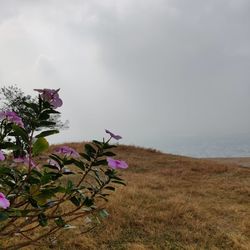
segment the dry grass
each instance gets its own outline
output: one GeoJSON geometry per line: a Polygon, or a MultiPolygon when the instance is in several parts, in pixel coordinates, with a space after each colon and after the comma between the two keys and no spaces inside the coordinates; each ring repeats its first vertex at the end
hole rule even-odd
{"type": "MultiPolygon", "coordinates": [[[[128,146],[120,146],[116,151],[119,158],[126,160],[130,167],[121,173],[127,182],[127,187],[120,187],[107,204],[110,217],[99,227],[90,233],[82,235],[79,234],[80,230],[67,231],[57,239],[57,245],[49,246],[48,239],[43,242],[45,248],[33,247],[28,249],[57,249],[64,250],[68,249],[75,250],[80,249],[139,250],[172,249],[250,249],[250,169],[226,164],[221,164],[211,161],[165,154],[154,150],[128,146]]],[[[75,143],[69,145],[81,151],[83,146],[75,143]]]]}

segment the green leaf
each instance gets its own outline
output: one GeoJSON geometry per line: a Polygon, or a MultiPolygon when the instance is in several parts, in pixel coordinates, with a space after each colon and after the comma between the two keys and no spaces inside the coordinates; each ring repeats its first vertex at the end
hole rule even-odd
{"type": "Polygon", "coordinates": [[[71,164],[75,163],[75,159],[71,158],[72,159],[63,159],[63,162],[64,166],[69,165],[73,165],[71,164]]]}
{"type": "Polygon", "coordinates": [[[85,165],[82,161],[74,160],[74,165],[76,166],[83,171],[85,171],[85,165]]]}
{"type": "Polygon", "coordinates": [[[38,171],[34,169],[32,169],[31,173],[35,175],[36,175],[41,178],[42,176],[42,174],[38,171]]]}
{"type": "Polygon", "coordinates": [[[88,207],[92,206],[94,204],[92,199],[88,197],[86,197],[83,204],[88,207]]]}
{"type": "Polygon", "coordinates": [[[41,178],[41,184],[45,184],[51,182],[49,181],[54,181],[58,179],[62,176],[62,174],[53,172],[46,172],[41,178]]]}
{"type": "Polygon", "coordinates": [[[41,186],[37,185],[34,184],[30,186],[29,191],[31,195],[35,195],[39,193],[40,191],[40,187],[41,186]]]}
{"type": "Polygon", "coordinates": [[[41,206],[45,204],[46,202],[47,204],[47,200],[54,196],[55,196],[55,194],[59,192],[64,193],[65,191],[66,190],[62,187],[58,186],[58,187],[47,189],[41,190],[40,193],[34,196],[33,195],[33,199],[37,201],[38,205],[42,205],[41,206]]]}
{"type": "Polygon", "coordinates": [[[56,123],[51,121],[49,121],[43,120],[45,121],[40,121],[39,126],[41,127],[52,126],[56,125],[56,123]]]}
{"type": "Polygon", "coordinates": [[[27,180],[28,183],[31,184],[39,184],[40,183],[40,179],[38,178],[32,177],[34,176],[29,176],[27,180]]]}
{"type": "Polygon", "coordinates": [[[80,207],[80,199],[74,196],[70,198],[70,200],[74,205],[78,207],[79,205],[80,207]]]}
{"type": "Polygon", "coordinates": [[[31,205],[36,208],[38,207],[37,201],[31,198],[28,199],[31,205]]]}
{"type": "Polygon", "coordinates": [[[29,213],[33,211],[34,210],[28,209],[22,210],[14,208],[12,208],[8,210],[9,216],[10,217],[24,217],[28,215],[29,213]]]}
{"type": "Polygon", "coordinates": [[[22,217],[22,214],[20,210],[16,209],[10,209],[12,210],[8,211],[9,212],[9,216],[12,217],[22,217]]]}
{"type": "Polygon", "coordinates": [[[54,192],[59,193],[65,193],[66,191],[67,190],[63,187],[61,186],[57,186],[59,187],[54,188],[54,192]]]}
{"type": "Polygon", "coordinates": [[[108,170],[104,173],[112,179],[120,181],[123,181],[123,179],[119,178],[121,177],[116,176],[114,170],[108,170]]]}
{"type": "Polygon", "coordinates": [[[55,218],[55,222],[58,227],[64,227],[66,224],[64,220],[63,220],[61,216],[57,218],[55,218]]]}
{"type": "Polygon", "coordinates": [[[103,153],[103,156],[110,156],[111,157],[116,155],[116,154],[110,151],[103,153]]]}
{"type": "Polygon", "coordinates": [[[109,149],[117,147],[115,145],[111,145],[107,143],[104,143],[103,148],[104,149],[109,149]]]}
{"type": "Polygon", "coordinates": [[[33,103],[23,102],[24,105],[29,108],[33,109],[35,112],[36,113],[40,112],[39,111],[39,106],[37,104],[33,103]]]}
{"type": "Polygon", "coordinates": [[[38,215],[39,224],[43,227],[47,226],[48,225],[48,221],[46,215],[42,213],[38,215]]]}
{"type": "Polygon", "coordinates": [[[35,119],[36,119],[36,116],[34,115],[35,114],[28,111],[22,110],[22,116],[25,116],[29,118],[30,120],[30,118],[35,119]]]}
{"type": "Polygon", "coordinates": [[[49,114],[60,114],[60,112],[52,109],[50,109],[45,111],[49,114]]]}
{"type": "Polygon", "coordinates": [[[0,148],[2,149],[17,150],[21,148],[17,145],[13,143],[9,142],[4,142],[0,143],[0,148]]]}
{"type": "Polygon", "coordinates": [[[91,157],[96,153],[96,149],[91,145],[89,144],[85,144],[85,151],[87,155],[91,157]]]}
{"type": "Polygon", "coordinates": [[[96,177],[94,177],[97,182],[99,185],[100,186],[102,186],[103,183],[101,182],[100,178],[96,177]]]}
{"type": "Polygon", "coordinates": [[[106,159],[104,160],[100,160],[94,163],[93,166],[107,165],[107,160],[106,159]]]}
{"type": "Polygon", "coordinates": [[[45,195],[44,198],[41,194],[40,196],[34,197],[34,201],[35,199],[37,203],[37,205],[42,206],[46,204],[48,199],[47,199],[45,195]]]}
{"type": "Polygon", "coordinates": [[[88,155],[84,153],[80,153],[81,156],[88,161],[91,161],[91,159],[88,155]]]}
{"type": "Polygon", "coordinates": [[[101,146],[103,143],[97,140],[93,140],[92,142],[101,146]]]}
{"type": "Polygon", "coordinates": [[[4,175],[12,173],[11,172],[11,171],[10,167],[1,166],[0,169],[0,175],[4,175]]]}
{"type": "Polygon", "coordinates": [[[48,120],[50,117],[50,115],[45,111],[43,112],[39,115],[39,119],[42,120],[48,120]]]}
{"type": "Polygon", "coordinates": [[[99,214],[102,219],[103,217],[103,219],[108,217],[109,215],[109,213],[104,209],[100,211],[99,214]]]}
{"type": "Polygon", "coordinates": [[[16,185],[13,181],[5,180],[2,182],[12,188],[14,188],[16,185]]]}
{"type": "Polygon", "coordinates": [[[18,136],[19,136],[26,142],[30,141],[29,140],[28,134],[27,134],[26,130],[14,124],[13,123],[12,128],[13,130],[15,135],[18,136]]]}
{"type": "Polygon", "coordinates": [[[35,136],[36,138],[45,137],[55,134],[59,133],[59,131],[57,130],[47,130],[49,131],[44,131],[35,136]]]}
{"type": "Polygon", "coordinates": [[[54,154],[50,155],[49,158],[51,158],[53,160],[57,162],[60,167],[61,168],[65,167],[64,166],[62,162],[63,161],[58,155],[54,154]]]}
{"type": "Polygon", "coordinates": [[[42,99],[43,103],[43,108],[46,109],[50,109],[52,105],[47,101],[43,100],[42,99]]]}
{"type": "Polygon", "coordinates": [[[46,164],[42,166],[45,167],[55,170],[59,170],[58,167],[54,166],[55,165],[46,164]]]}
{"type": "Polygon", "coordinates": [[[9,217],[9,215],[5,212],[0,212],[0,221],[3,221],[8,219],[9,217]]]}
{"type": "Polygon", "coordinates": [[[93,140],[92,142],[97,148],[102,149],[102,143],[96,140],[93,140]]]}
{"type": "Polygon", "coordinates": [[[47,140],[43,137],[40,137],[40,139],[39,137],[33,145],[33,153],[35,156],[47,150],[48,150],[49,146],[49,144],[47,140]]]}
{"type": "Polygon", "coordinates": [[[112,191],[115,191],[115,188],[111,186],[108,186],[104,188],[110,190],[112,191]]]}
{"type": "Polygon", "coordinates": [[[108,200],[105,196],[101,195],[98,195],[98,198],[101,198],[107,202],[108,202],[108,200]]]}
{"type": "Polygon", "coordinates": [[[126,186],[126,183],[122,182],[123,181],[112,180],[112,183],[120,184],[126,186]]]}
{"type": "Polygon", "coordinates": [[[72,181],[70,180],[68,180],[66,188],[66,192],[67,194],[71,193],[72,190],[74,185],[72,181]]]}

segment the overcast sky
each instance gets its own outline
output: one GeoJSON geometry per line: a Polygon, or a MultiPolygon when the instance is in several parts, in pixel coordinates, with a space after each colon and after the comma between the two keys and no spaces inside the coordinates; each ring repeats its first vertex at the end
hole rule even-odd
{"type": "Polygon", "coordinates": [[[124,136],[123,143],[158,147],[156,143],[166,140],[168,136],[197,136],[250,134],[250,0],[91,0],[0,0],[0,86],[15,84],[30,94],[34,88],[61,88],[60,94],[65,104],[60,110],[64,119],[70,120],[70,128],[52,140],[58,142],[103,138],[105,127],[124,136]]]}

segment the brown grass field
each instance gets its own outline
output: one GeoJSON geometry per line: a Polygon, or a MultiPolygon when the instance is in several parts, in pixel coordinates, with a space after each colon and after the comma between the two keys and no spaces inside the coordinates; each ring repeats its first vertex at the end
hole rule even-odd
{"type": "MultiPolygon", "coordinates": [[[[56,239],[56,244],[51,244],[49,239],[45,239],[41,244],[45,247],[35,246],[25,249],[46,249],[75,250],[79,249],[94,250],[143,250],[166,249],[250,249],[250,168],[237,166],[233,163],[213,160],[197,159],[161,153],[159,151],[131,146],[120,146],[116,149],[117,159],[123,159],[129,163],[129,168],[120,172],[127,183],[127,187],[119,187],[106,204],[107,209],[110,215],[102,224],[87,234],[81,234],[81,228],[66,231],[56,239]]],[[[67,145],[82,151],[82,144],[72,143],[67,145]]]]}

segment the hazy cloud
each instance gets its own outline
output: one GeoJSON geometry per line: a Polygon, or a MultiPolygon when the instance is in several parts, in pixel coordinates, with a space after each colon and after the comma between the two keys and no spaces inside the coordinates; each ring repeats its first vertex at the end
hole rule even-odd
{"type": "Polygon", "coordinates": [[[250,2],[246,0],[211,0],[207,1],[193,0],[113,0],[33,1],[29,0],[21,1],[0,1],[0,80],[2,85],[15,83],[29,92],[36,87],[60,87],[65,104],[62,110],[64,117],[70,120],[70,130],[63,132],[60,141],[91,139],[93,135],[102,136],[104,128],[110,128],[124,135],[125,142],[137,144],[153,144],[157,146],[155,142],[164,140],[168,135],[197,135],[250,133],[249,99],[250,89],[249,77],[250,73],[250,2]]]}

